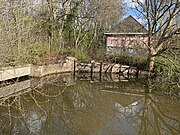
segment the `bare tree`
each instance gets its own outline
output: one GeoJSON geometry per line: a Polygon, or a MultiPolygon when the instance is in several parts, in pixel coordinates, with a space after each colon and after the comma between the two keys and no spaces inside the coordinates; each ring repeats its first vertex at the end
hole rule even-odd
{"type": "Polygon", "coordinates": [[[153,72],[154,69],[155,57],[160,55],[172,45],[171,39],[180,29],[177,25],[178,22],[174,22],[176,16],[177,17],[180,10],[180,4],[179,0],[144,0],[143,2],[140,0],[132,0],[132,2],[134,2],[137,4],[136,9],[141,15],[142,17],[146,19],[147,23],[148,35],[148,40],[147,44],[148,50],[148,65],[149,73],[153,72]]]}
{"type": "Polygon", "coordinates": [[[118,23],[119,18],[122,14],[123,10],[119,1],[115,0],[111,1],[111,3],[107,0],[57,0],[43,0],[39,1],[33,0],[16,0],[14,1],[6,0],[0,2],[0,19],[2,20],[0,23],[0,57],[1,55],[0,64],[3,66],[9,65],[10,61],[21,61],[21,64],[30,63],[34,63],[38,64],[38,62],[33,62],[35,61],[32,55],[33,48],[36,56],[43,49],[42,48],[38,50],[37,46],[39,45],[44,48],[48,55],[48,56],[42,57],[44,63],[49,62],[47,58],[49,55],[50,60],[63,52],[64,48],[69,54],[71,49],[82,49],[81,52],[83,52],[92,46],[97,44],[101,41],[103,33],[111,28],[116,22],[118,23]]]}

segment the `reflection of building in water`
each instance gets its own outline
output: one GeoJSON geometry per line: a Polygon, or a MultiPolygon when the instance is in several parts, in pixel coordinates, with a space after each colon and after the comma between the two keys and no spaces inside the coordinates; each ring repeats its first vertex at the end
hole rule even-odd
{"type": "MultiPolygon", "coordinates": [[[[104,90],[102,91],[113,96],[114,94],[118,95],[117,98],[116,102],[112,103],[114,104],[114,109],[116,110],[114,116],[110,118],[110,119],[108,122],[108,129],[111,129],[113,133],[115,133],[133,135],[137,133],[137,129],[140,122],[139,118],[136,116],[136,112],[140,111],[141,108],[142,110],[143,104],[143,95],[139,94],[135,94],[128,92],[129,93],[125,92],[110,91],[104,90]]],[[[106,130],[107,129],[102,129],[105,131],[103,131],[105,134],[106,130]]]]}

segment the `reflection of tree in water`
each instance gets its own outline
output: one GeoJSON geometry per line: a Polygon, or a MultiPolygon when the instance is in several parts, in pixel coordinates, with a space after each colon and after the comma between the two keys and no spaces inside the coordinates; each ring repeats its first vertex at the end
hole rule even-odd
{"type": "MultiPolygon", "coordinates": [[[[40,89],[36,89],[19,97],[13,98],[4,102],[6,103],[0,106],[0,130],[2,134],[73,134],[122,134],[135,134],[134,131],[138,134],[177,134],[180,130],[180,118],[179,114],[180,110],[178,103],[169,101],[162,97],[156,96],[152,94],[147,94],[140,98],[134,95],[127,89],[131,89],[130,85],[127,86],[119,83],[115,84],[109,83],[108,87],[101,83],[90,83],[87,81],[77,81],[76,84],[68,87],[58,85],[58,83],[46,85],[40,89]],[[132,130],[132,132],[127,132],[123,129],[127,126],[127,130],[132,130]],[[124,93],[128,91],[128,93],[124,93]]],[[[135,85],[131,85],[133,86],[135,91],[135,85]]]]}
{"type": "Polygon", "coordinates": [[[180,133],[180,120],[179,122],[180,117],[179,112],[180,108],[176,108],[179,106],[178,103],[172,103],[168,100],[161,96],[162,97],[155,96],[151,94],[145,94],[144,104],[141,110],[142,111],[137,112],[137,114],[140,119],[140,125],[138,129],[138,134],[150,134],[148,135],[155,134],[159,135],[164,134],[169,134],[176,135],[180,133]]]}
{"type": "Polygon", "coordinates": [[[80,84],[72,87],[69,93],[63,93],[67,95],[64,95],[66,108],[68,110],[66,114],[66,119],[70,120],[72,125],[74,128],[72,129],[77,129],[77,133],[82,134],[86,134],[95,132],[97,133],[101,127],[103,127],[107,122],[110,116],[113,115],[113,110],[112,112],[111,108],[107,108],[109,103],[110,105],[111,103],[111,99],[110,99],[106,101],[104,100],[105,96],[104,94],[100,92],[101,86],[97,84],[92,84],[87,81],[82,81],[78,83],[80,84]]]}
{"type": "Polygon", "coordinates": [[[168,77],[166,78],[158,78],[155,80],[150,80],[154,92],[162,93],[173,97],[177,97],[177,99],[180,94],[180,86],[179,81],[180,83],[180,77],[168,77]]]}

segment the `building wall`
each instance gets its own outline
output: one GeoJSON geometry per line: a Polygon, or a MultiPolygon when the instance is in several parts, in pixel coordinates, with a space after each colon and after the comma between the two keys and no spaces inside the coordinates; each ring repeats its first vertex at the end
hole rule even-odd
{"type": "Polygon", "coordinates": [[[106,35],[106,43],[107,51],[109,54],[113,54],[128,55],[134,55],[141,54],[143,55],[147,53],[147,49],[146,45],[148,40],[148,37],[144,35],[127,35],[123,34],[125,35],[106,35]]]}

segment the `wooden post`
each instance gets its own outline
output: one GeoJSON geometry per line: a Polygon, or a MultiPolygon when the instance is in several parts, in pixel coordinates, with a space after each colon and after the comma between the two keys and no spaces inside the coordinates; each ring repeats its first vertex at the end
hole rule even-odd
{"type": "Polygon", "coordinates": [[[100,73],[99,71],[100,75],[99,73],[100,77],[100,83],[102,80],[102,62],[100,62],[100,73]]]}
{"type": "Polygon", "coordinates": [[[136,75],[137,79],[139,76],[139,66],[137,66],[137,69],[136,72],[137,70],[136,75]]]}
{"type": "Polygon", "coordinates": [[[120,65],[119,70],[119,77],[121,73],[121,66],[123,65],[120,65]]]}
{"type": "Polygon", "coordinates": [[[76,60],[74,60],[74,66],[73,64],[74,68],[74,78],[75,80],[76,72],[76,60]]]}
{"type": "Polygon", "coordinates": [[[92,81],[93,79],[93,74],[94,62],[91,62],[91,70],[90,75],[92,81]]]}
{"type": "Polygon", "coordinates": [[[129,65],[127,76],[128,74],[128,79],[130,76],[130,71],[129,71],[131,67],[129,65]]]}
{"type": "Polygon", "coordinates": [[[119,81],[121,81],[121,66],[123,65],[120,65],[119,70],[119,75],[118,73],[119,77],[119,81]]]}
{"type": "Polygon", "coordinates": [[[141,62],[137,61],[137,69],[136,76],[138,79],[139,75],[140,67],[140,63],[141,62]]]}

